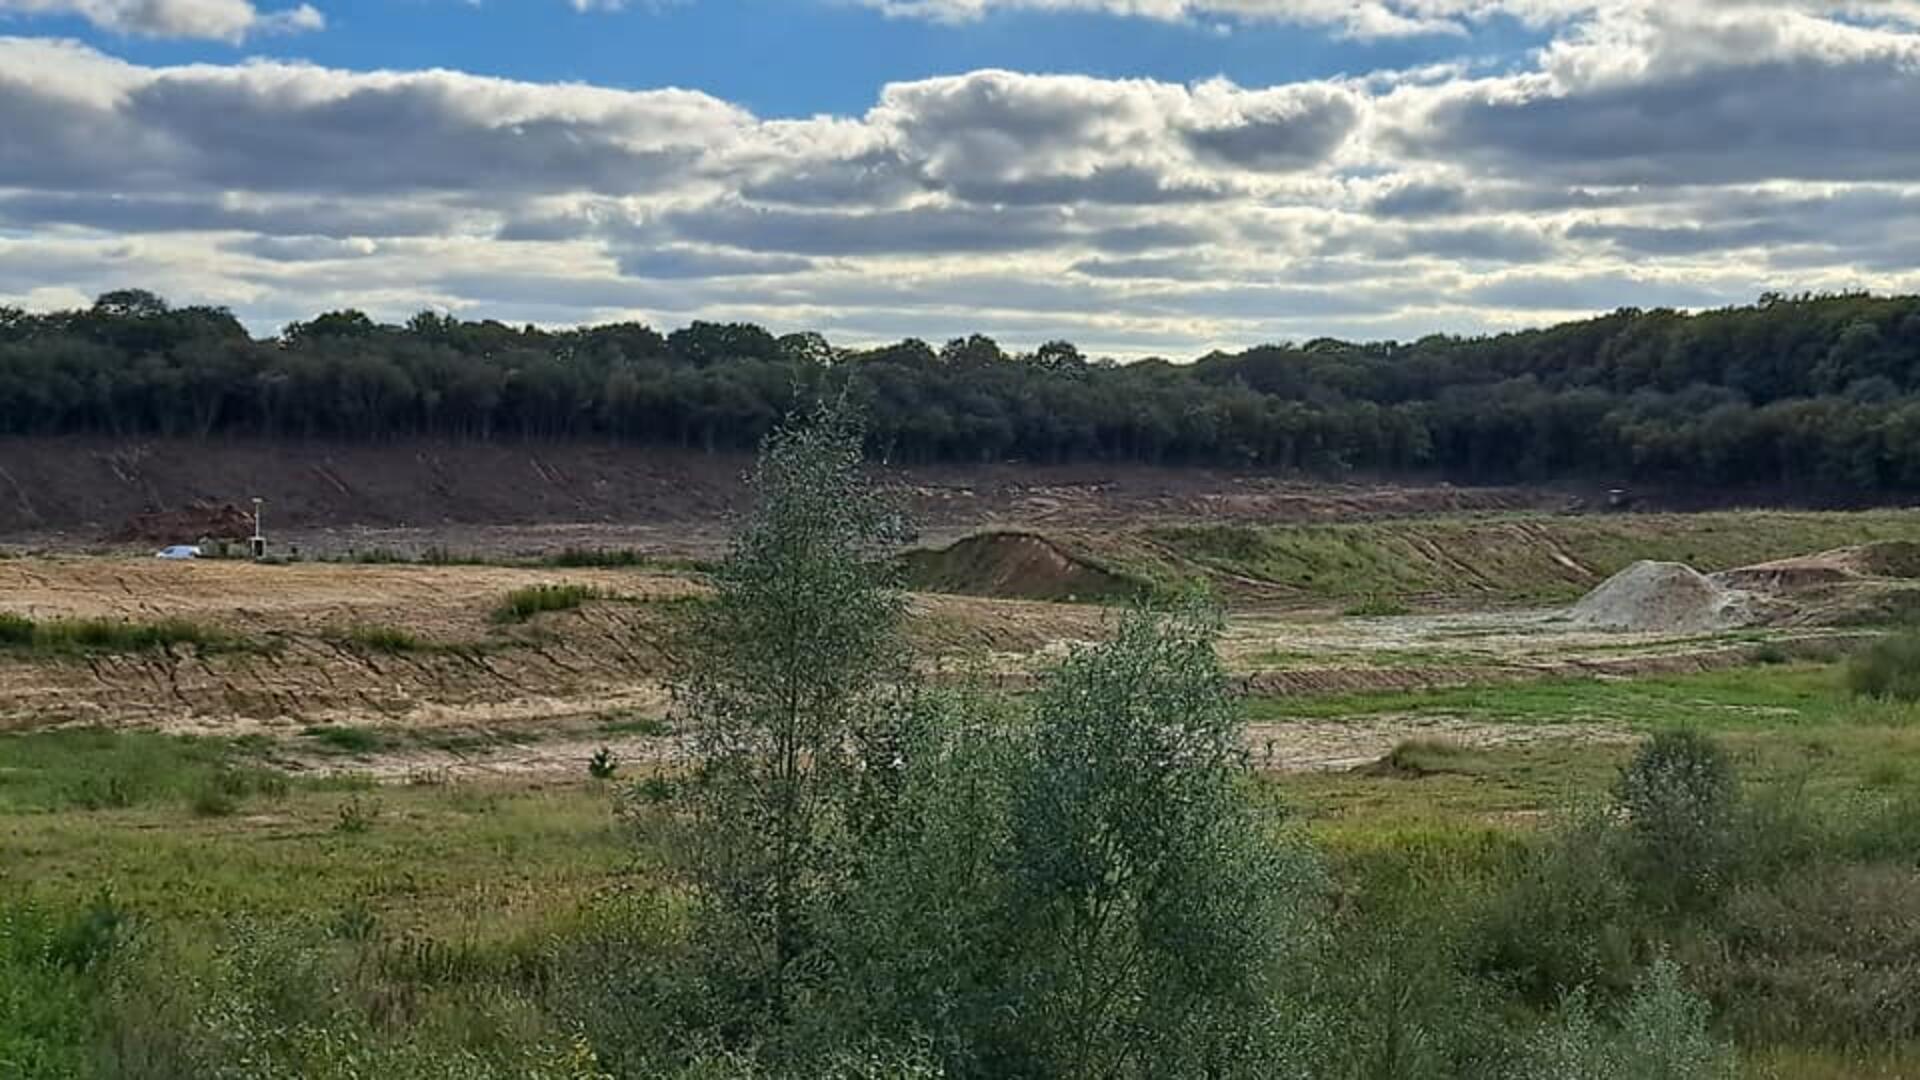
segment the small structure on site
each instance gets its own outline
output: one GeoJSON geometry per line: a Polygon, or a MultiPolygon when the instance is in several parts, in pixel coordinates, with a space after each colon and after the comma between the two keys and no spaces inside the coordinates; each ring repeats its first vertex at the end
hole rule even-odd
{"type": "Polygon", "coordinates": [[[266,554],[266,542],[262,528],[262,512],[264,500],[257,496],[252,498],[253,510],[253,529],[250,545],[251,557],[257,560],[264,558],[266,554]]]}

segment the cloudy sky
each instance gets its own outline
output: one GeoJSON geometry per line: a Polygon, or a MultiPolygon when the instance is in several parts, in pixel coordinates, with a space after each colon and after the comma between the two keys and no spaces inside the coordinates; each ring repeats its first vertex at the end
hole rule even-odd
{"type": "Polygon", "coordinates": [[[633,317],[671,328],[694,318],[743,318],[852,342],[985,331],[1014,346],[1064,336],[1102,354],[1191,356],[1210,347],[1330,335],[1377,338],[1529,326],[1625,305],[1693,307],[1749,302],[1765,289],[1920,291],[1920,0],[530,0],[0,0],[0,303],[59,308],[123,285],[232,308],[259,332],[337,306],[396,320],[424,308],[552,325],[633,317]]]}

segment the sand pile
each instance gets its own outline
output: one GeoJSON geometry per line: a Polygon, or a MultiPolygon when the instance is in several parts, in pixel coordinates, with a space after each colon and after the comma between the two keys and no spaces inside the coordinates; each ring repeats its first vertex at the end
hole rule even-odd
{"type": "Polygon", "coordinates": [[[1007,598],[1049,600],[1090,600],[1131,595],[1138,591],[1137,584],[1077,557],[1045,537],[1032,533],[994,532],[967,537],[943,550],[909,552],[906,557],[907,581],[915,590],[1007,598]]]}
{"type": "Polygon", "coordinates": [[[1685,564],[1641,561],[1614,575],[1573,606],[1569,614],[1574,623],[1595,629],[1641,632],[1698,633],[1741,626],[1753,620],[1750,594],[1726,588],[1685,564]]]}

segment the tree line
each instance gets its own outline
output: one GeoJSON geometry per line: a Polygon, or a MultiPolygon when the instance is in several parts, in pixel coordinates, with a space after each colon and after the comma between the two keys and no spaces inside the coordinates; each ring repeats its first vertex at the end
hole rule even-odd
{"type": "Polygon", "coordinates": [[[37,314],[0,306],[0,434],[300,438],[603,439],[714,450],[754,448],[795,405],[832,386],[868,416],[867,452],[887,462],[1094,461],[1339,470],[1428,470],[1480,482],[1586,477],[1739,485],[1782,485],[1870,493],[1920,488],[1920,297],[1767,294],[1753,305],[1699,313],[1630,309],[1536,331],[1360,343],[1326,339],[1212,353],[1185,364],[1155,358],[1124,364],[1088,357],[1063,340],[1013,353],[981,334],[936,345],[913,339],[874,349],[838,348],[816,332],[777,336],[757,325],[698,322],[665,335],[637,322],[554,330],[424,312],[396,327],[354,311],[329,312],[258,340],[225,308],[173,305],[145,290],[105,293],[89,308],[37,314]]]}

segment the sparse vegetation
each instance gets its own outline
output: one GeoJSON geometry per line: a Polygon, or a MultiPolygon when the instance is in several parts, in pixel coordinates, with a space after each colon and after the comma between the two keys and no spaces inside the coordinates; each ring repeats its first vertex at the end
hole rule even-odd
{"type": "Polygon", "coordinates": [[[320,745],[338,752],[357,755],[371,754],[392,745],[392,736],[371,728],[328,725],[318,725],[305,728],[300,734],[320,745]]]}
{"type": "Polygon", "coordinates": [[[344,635],[345,639],[352,644],[368,651],[392,654],[409,653],[423,651],[432,646],[413,632],[398,627],[381,625],[355,625],[347,630],[344,635]]]}
{"type": "Polygon", "coordinates": [[[334,832],[349,835],[360,835],[370,831],[381,815],[383,806],[377,801],[363,798],[357,794],[351,796],[339,806],[334,823],[334,832]]]}
{"type": "Polygon", "coordinates": [[[588,601],[603,598],[605,593],[597,587],[580,584],[541,584],[512,590],[491,615],[496,623],[508,624],[526,622],[537,614],[575,609],[588,601]]]}
{"type": "Polygon", "coordinates": [[[662,737],[674,734],[674,727],[666,717],[647,715],[637,715],[623,712],[601,717],[596,729],[603,733],[649,737],[662,737]]]}
{"type": "Polygon", "coordinates": [[[1864,696],[1903,702],[1920,702],[1920,630],[1907,630],[1876,641],[1854,656],[1848,665],[1847,680],[1854,693],[1864,696]]]}
{"type": "Polygon", "coordinates": [[[182,618],[172,617],[147,622],[102,618],[61,618],[37,620],[10,613],[0,613],[0,649],[18,649],[53,654],[136,652],[188,645],[204,652],[250,647],[247,641],[226,631],[182,618]]]}
{"type": "Polygon", "coordinates": [[[1370,596],[1344,609],[1342,614],[1348,617],[1359,617],[1370,618],[1403,616],[1411,613],[1411,608],[1404,602],[1395,598],[1380,596],[1370,596]]]}

